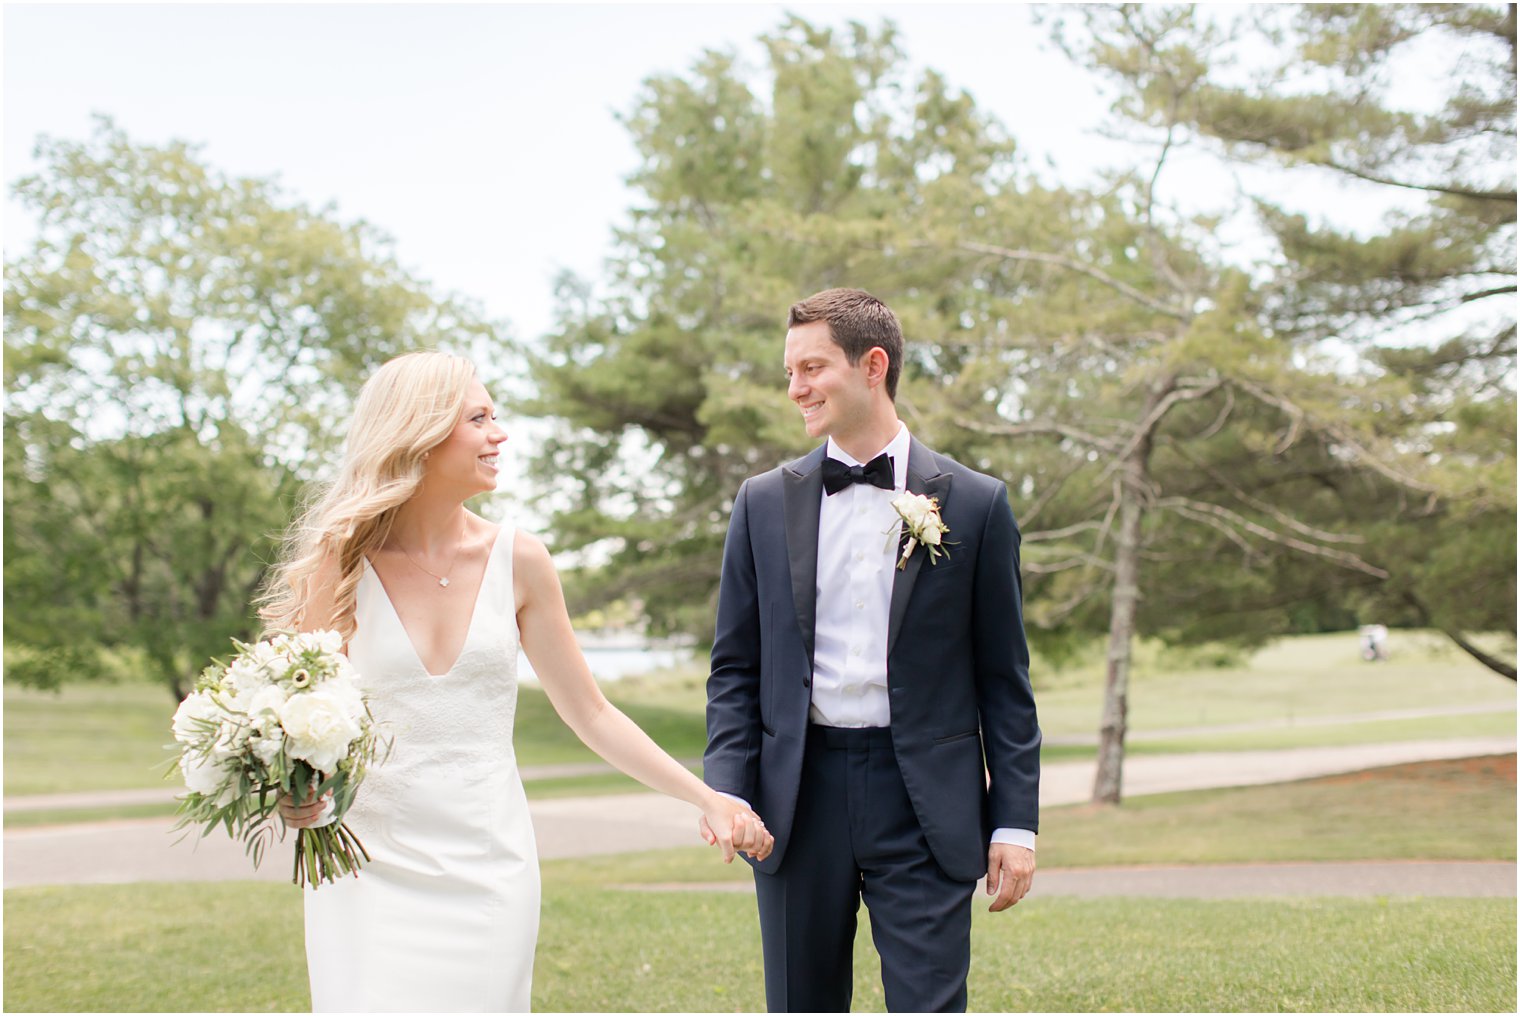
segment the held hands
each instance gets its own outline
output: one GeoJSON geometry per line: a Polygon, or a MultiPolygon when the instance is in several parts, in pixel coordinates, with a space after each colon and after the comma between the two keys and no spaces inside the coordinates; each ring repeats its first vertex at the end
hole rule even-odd
{"type": "Polygon", "coordinates": [[[733,800],[714,794],[699,821],[699,830],[707,844],[720,846],[725,863],[731,863],[736,852],[744,852],[759,862],[769,856],[774,846],[774,838],[765,827],[763,821],[749,808],[733,800]]]}
{"type": "Polygon", "coordinates": [[[989,911],[996,912],[1004,910],[1014,905],[1027,894],[1031,886],[1035,868],[1035,852],[1025,847],[1002,843],[992,843],[989,848],[988,865],[985,887],[987,895],[996,897],[989,907],[989,911]]]}

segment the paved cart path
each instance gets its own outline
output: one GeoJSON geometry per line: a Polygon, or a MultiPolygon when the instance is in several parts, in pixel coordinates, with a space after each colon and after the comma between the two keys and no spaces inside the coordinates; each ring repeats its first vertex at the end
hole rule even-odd
{"type": "MultiPolygon", "coordinates": [[[[256,879],[280,881],[290,878],[290,843],[275,848],[260,870],[254,871],[240,844],[219,833],[198,840],[193,835],[177,842],[169,819],[160,818],[9,829],[4,833],[4,886],[152,881],[256,879]]],[[[1131,796],[1202,788],[1268,784],[1410,762],[1511,753],[1517,748],[1514,736],[1280,750],[1132,756],[1126,763],[1126,794],[1131,796]]],[[[659,794],[633,794],[557,798],[529,802],[541,857],[548,859],[622,853],[698,844],[694,808],[659,794]],[[605,840],[608,830],[616,830],[614,842],[605,840]]],[[[1089,796],[1095,765],[1094,761],[1047,764],[1042,775],[1042,804],[1048,806],[1084,802],[1089,796]]],[[[1139,886],[1149,876],[1120,874],[1105,884],[1139,886]]],[[[1047,891],[1060,873],[1048,870],[1039,876],[1047,891]]],[[[1514,895],[1514,865],[1509,865],[1508,894],[1514,895]]]]}

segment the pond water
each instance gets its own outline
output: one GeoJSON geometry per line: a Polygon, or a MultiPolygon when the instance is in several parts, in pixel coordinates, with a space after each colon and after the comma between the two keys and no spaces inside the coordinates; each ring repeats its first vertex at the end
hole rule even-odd
{"type": "MultiPolygon", "coordinates": [[[[581,648],[593,674],[601,682],[616,681],[624,677],[693,662],[697,654],[690,646],[599,646],[582,644],[581,648]]],[[[537,678],[525,655],[519,654],[518,673],[520,680],[537,684],[537,678]]]]}

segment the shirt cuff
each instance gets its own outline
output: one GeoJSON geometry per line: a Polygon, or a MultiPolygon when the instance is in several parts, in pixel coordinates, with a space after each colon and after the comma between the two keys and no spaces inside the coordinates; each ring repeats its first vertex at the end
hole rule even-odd
{"type": "Polygon", "coordinates": [[[753,810],[749,802],[736,795],[721,791],[716,791],[719,795],[740,804],[747,809],[753,810]]]}
{"type": "Polygon", "coordinates": [[[995,830],[992,835],[991,842],[1024,847],[1032,851],[1036,850],[1036,832],[1024,829],[1003,827],[995,830]]]}

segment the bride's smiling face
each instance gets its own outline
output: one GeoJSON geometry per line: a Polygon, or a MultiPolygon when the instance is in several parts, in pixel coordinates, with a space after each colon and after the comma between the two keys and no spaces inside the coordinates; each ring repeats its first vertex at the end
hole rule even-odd
{"type": "Polygon", "coordinates": [[[496,490],[498,469],[497,459],[499,446],[507,440],[507,434],[497,422],[494,403],[478,379],[473,379],[468,387],[461,419],[449,436],[429,452],[425,464],[424,478],[429,484],[459,489],[466,498],[496,490]]]}

